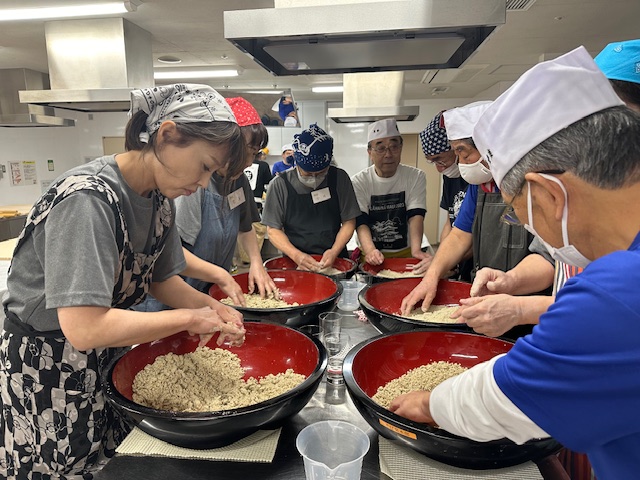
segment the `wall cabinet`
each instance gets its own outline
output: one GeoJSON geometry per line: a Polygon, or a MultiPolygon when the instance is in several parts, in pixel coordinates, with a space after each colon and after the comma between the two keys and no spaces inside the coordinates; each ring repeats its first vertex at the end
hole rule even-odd
{"type": "Polygon", "coordinates": [[[21,232],[26,220],[26,215],[21,215],[14,217],[8,218],[4,218],[0,219],[0,241],[4,241],[13,238],[18,237],[21,232]]]}

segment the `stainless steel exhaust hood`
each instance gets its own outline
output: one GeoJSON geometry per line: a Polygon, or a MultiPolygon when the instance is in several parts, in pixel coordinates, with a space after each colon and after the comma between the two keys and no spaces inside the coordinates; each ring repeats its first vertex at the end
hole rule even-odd
{"type": "Polygon", "coordinates": [[[30,90],[20,91],[19,96],[22,103],[34,104],[85,112],[99,112],[128,111],[130,106],[130,91],[135,88],[155,86],[153,75],[153,60],[150,33],[120,17],[99,19],[50,21],[45,23],[45,33],[51,90],[30,90]]]}
{"type": "Polygon", "coordinates": [[[54,108],[36,105],[20,104],[18,91],[22,89],[40,89],[48,87],[49,82],[46,74],[33,70],[18,68],[0,70],[0,127],[60,127],[75,126],[75,120],[56,116],[54,108]]]}
{"type": "Polygon", "coordinates": [[[402,98],[404,81],[404,72],[347,73],[343,75],[343,108],[328,108],[328,117],[337,123],[348,123],[373,122],[385,118],[394,118],[398,121],[411,121],[419,114],[419,106],[403,106],[402,98]]]}
{"type": "Polygon", "coordinates": [[[497,26],[506,23],[506,4],[504,0],[403,0],[371,2],[354,0],[332,5],[305,5],[304,1],[296,2],[296,6],[290,7],[229,11],[224,12],[224,35],[230,42],[249,55],[264,68],[276,75],[299,75],[457,68],[475,51],[497,26]]]}

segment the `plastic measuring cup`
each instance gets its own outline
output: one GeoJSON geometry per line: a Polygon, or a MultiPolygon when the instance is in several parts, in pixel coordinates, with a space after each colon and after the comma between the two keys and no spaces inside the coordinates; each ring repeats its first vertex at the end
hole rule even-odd
{"type": "Polygon", "coordinates": [[[367,434],[357,427],[347,422],[336,420],[325,420],[308,425],[297,435],[296,446],[303,458],[306,478],[308,480],[360,480],[363,458],[370,448],[370,442],[367,434]]]}
{"type": "Polygon", "coordinates": [[[353,311],[359,308],[358,293],[367,285],[366,283],[352,280],[342,280],[341,283],[344,288],[337,305],[340,310],[347,311],[353,311]]]}

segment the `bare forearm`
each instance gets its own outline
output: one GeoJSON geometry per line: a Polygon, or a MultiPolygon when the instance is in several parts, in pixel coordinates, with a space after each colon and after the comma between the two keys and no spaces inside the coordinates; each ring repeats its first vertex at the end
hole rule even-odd
{"type": "Polygon", "coordinates": [[[554,301],[554,296],[536,295],[534,296],[527,296],[517,297],[520,303],[521,309],[520,308],[521,315],[519,323],[521,325],[533,324],[534,325],[539,323],[539,317],[547,311],[549,307],[554,301]]]}
{"type": "Polygon", "coordinates": [[[342,251],[345,247],[353,235],[355,228],[355,219],[347,221],[343,223],[336,236],[332,249],[338,257],[342,251]]]}
{"type": "Polygon", "coordinates": [[[359,240],[361,250],[363,251],[365,255],[376,249],[375,245],[373,241],[370,229],[367,225],[360,225],[357,229],[358,240],[359,240]]]}
{"type": "Polygon", "coordinates": [[[441,243],[425,276],[437,278],[442,278],[445,274],[451,270],[462,260],[472,244],[472,235],[454,227],[449,234],[441,243]]]}
{"type": "Polygon", "coordinates": [[[417,253],[421,251],[422,241],[424,230],[424,217],[420,215],[413,215],[409,220],[409,236],[411,252],[414,257],[417,253]]]}
{"type": "Polygon", "coordinates": [[[285,255],[297,262],[302,253],[306,253],[307,252],[302,252],[293,245],[289,240],[286,234],[282,230],[271,227],[268,227],[268,234],[270,242],[279,250],[285,255]]]}
{"type": "Polygon", "coordinates": [[[225,269],[212,263],[206,261],[198,257],[184,248],[183,249],[184,255],[186,260],[187,266],[182,273],[182,275],[207,282],[218,284],[222,283],[228,280],[229,274],[225,269]]]}
{"type": "Polygon", "coordinates": [[[214,300],[207,295],[195,289],[186,283],[180,276],[175,276],[163,282],[155,282],[151,284],[150,294],[164,304],[174,308],[198,308],[210,305],[214,300]]]}
{"type": "Polygon", "coordinates": [[[554,274],[554,266],[542,256],[538,254],[531,254],[527,256],[512,269],[505,273],[510,277],[515,287],[511,293],[515,295],[521,295],[533,293],[541,291],[547,288],[553,284],[554,274]]]}
{"type": "Polygon", "coordinates": [[[261,254],[258,245],[256,233],[253,226],[250,231],[246,232],[240,232],[238,235],[238,240],[248,256],[251,264],[256,263],[262,263],[261,254]]]}

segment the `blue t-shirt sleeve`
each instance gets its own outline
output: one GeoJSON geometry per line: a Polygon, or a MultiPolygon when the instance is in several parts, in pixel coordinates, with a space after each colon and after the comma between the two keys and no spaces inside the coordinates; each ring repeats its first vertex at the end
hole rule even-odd
{"type": "Polygon", "coordinates": [[[593,262],[579,275],[569,280],[557,295],[556,301],[540,319],[532,334],[518,340],[512,350],[494,364],[494,376],[498,386],[507,397],[535,423],[567,447],[579,451],[587,451],[620,441],[640,431],[640,416],[637,411],[640,388],[640,297],[636,291],[640,281],[640,254],[636,251],[614,253],[593,262]]]}
{"type": "Polygon", "coordinates": [[[478,185],[469,185],[465,196],[456,219],[453,226],[467,233],[472,233],[472,228],[476,210],[478,191],[478,185]]]}

